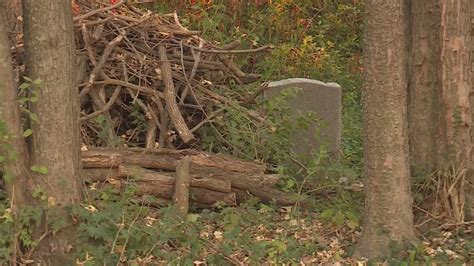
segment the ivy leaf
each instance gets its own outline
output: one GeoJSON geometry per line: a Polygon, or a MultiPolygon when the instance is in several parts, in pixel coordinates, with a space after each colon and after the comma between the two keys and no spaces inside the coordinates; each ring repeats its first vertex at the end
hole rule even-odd
{"type": "Polygon", "coordinates": [[[32,96],[29,98],[29,100],[31,103],[36,103],[38,100],[38,96],[36,95],[32,96]]]}
{"type": "Polygon", "coordinates": [[[39,79],[37,79],[32,82],[34,85],[41,85],[42,81],[39,79]]]}
{"type": "Polygon", "coordinates": [[[45,175],[46,173],[47,175],[48,171],[47,167],[34,165],[29,168],[34,172],[45,175]]]}
{"type": "Polygon", "coordinates": [[[37,114],[33,113],[32,114],[30,111],[29,116],[32,121],[38,122],[38,118],[37,114]]]}
{"type": "Polygon", "coordinates": [[[30,136],[30,134],[31,136],[33,132],[32,129],[28,129],[23,132],[23,137],[25,137],[25,138],[30,136]]]}
{"type": "Polygon", "coordinates": [[[19,87],[20,90],[24,90],[30,87],[30,84],[25,82],[26,83],[22,83],[19,87]]]}
{"type": "Polygon", "coordinates": [[[27,100],[27,98],[21,98],[17,100],[17,103],[22,104],[24,104],[27,100]]]}

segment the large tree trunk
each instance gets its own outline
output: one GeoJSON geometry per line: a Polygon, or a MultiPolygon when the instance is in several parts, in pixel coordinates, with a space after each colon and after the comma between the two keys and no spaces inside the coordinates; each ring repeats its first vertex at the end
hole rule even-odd
{"type": "MultiPolygon", "coordinates": [[[[33,134],[31,138],[30,152],[32,165],[47,167],[48,173],[35,176],[35,187],[40,187],[45,194],[49,206],[61,208],[69,205],[78,203],[82,198],[82,187],[80,179],[80,151],[78,95],[75,78],[75,49],[71,1],[67,0],[58,1],[40,0],[23,0],[24,28],[24,37],[26,60],[26,71],[29,78],[41,80],[38,102],[31,105],[31,111],[37,114],[39,119],[38,123],[32,122],[33,134]]],[[[74,236],[68,230],[63,230],[53,238],[47,238],[38,247],[39,254],[45,253],[45,258],[50,259],[53,252],[60,257],[69,252],[74,245],[74,236]]],[[[67,218],[66,214],[61,218],[67,218]]]]}
{"type": "Polygon", "coordinates": [[[439,167],[443,167],[443,156],[446,151],[445,144],[445,129],[440,120],[444,118],[442,115],[441,83],[440,72],[441,63],[440,50],[440,33],[439,26],[441,22],[441,14],[438,0],[418,0],[416,1],[411,1],[411,39],[410,86],[408,92],[408,108],[409,130],[410,153],[412,162],[412,170],[421,174],[428,174],[439,167]]]}
{"type": "Polygon", "coordinates": [[[442,93],[444,112],[444,119],[446,130],[448,150],[448,160],[454,171],[444,178],[444,196],[446,211],[450,211],[449,216],[461,223],[464,219],[464,190],[468,169],[472,168],[470,159],[472,150],[471,135],[471,125],[472,121],[471,106],[473,90],[471,80],[472,76],[470,55],[471,49],[471,0],[462,0],[454,1],[440,0],[441,12],[441,25],[442,93]]]}
{"type": "Polygon", "coordinates": [[[364,130],[364,167],[366,179],[366,209],[362,235],[357,252],[358,256],[371,258],[384,257],[390,255],[390,244],[394,243],[403,244],[405,240],[411,240],[415,238],[413,228],[412,201],[410,187],[410,172],[408,154],[407,105],[407,60],[408,56],[407,45],[408,2],[404,0],[380,1],[370,0],[366,2],[366,21],[364,37],[365,83],[363,90],[364,130]]]}
{"type": "Polygon", "coordinates": [[[40,88],[39,101],[31,106],[31,111],[37,113],[40,122],[32,123],[33,132],[31,146],[32,165],[47,166],[49,173],[40,178],[40,184],[48,195],[55,197],[59,204],[77,203],[81,200],[80,168],[80,153],[78,96],[75,79],[75,50],[71,7],[70,1],[24,0],[24,24],[26,63],[28,77],[42,80],[40,88]]]}

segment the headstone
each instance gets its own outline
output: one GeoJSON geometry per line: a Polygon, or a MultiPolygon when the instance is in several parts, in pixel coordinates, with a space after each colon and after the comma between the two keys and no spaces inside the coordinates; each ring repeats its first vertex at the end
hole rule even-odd
{"type": "Polygon", "coordinates": [[[264,93],[264,97],[269,99],[283,90],[291,88],[300,88],[295,98],[289,103],[291,108],[295,114],[300,113],[314,112],[318,118],[325,125],[321,128],[317,128],[314,124],[309,129],[296,133],[293,139],[295,146],[295,151],[300,154],[308,156],[318,151],[322,141],[328,141],[328,149],[334,159],[339,159],[341,148],[341,116],[342,111],[341,100],[341,87],[335,83],[326,83],[316,80],[301,78],[293,78],[272,82],[268,85],[268,89],[264,93]],[[321,139],[317,140],[316,133],[319,131],[321,135],[321,139]]]}

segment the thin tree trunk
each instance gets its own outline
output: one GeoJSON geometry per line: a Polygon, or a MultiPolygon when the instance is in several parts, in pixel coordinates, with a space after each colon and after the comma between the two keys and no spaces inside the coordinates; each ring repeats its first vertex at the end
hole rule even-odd
{"type": "Polygon", "coordinates": [[[440,0],[441,14],[441,26],[442,90],[443,104],[445,111],[445,122],[448,148],[449,161],[453,167],[457,176],[452,173],[443,180],[447,192],[445,196],[447,211],[451,212],[449,216],[455,219],[456,223],[464,221],[464,212],[463,208],[465,199],[464,194],[465,185],[468,169],[472,168],[471,161],[472,144],[471,139],[472,110],[471,105],[471,101],[473,101],[473,95],[470,52],[471,54],[471,0],[462,0],[454,1],[440,0]]]}
{"type": "Polygon", "coordinates": [[[17,103],[17,84],[15,81],[9,42],[7,35],[5,16],[4,12],[5,8],[5,0],[0,0],[0,94],[0,124],[4,125],[6,131],[0,133],[2,135],[6,134],[12,136],[5,142],[1,142],[0,155],[4,157],[4,179],[6,182],[7,191],[12,201],[12,206],[22,205],[27,204],[27,195],[24,191],[29,169],[28,165],[26,144],[22,136],[22,128],[19,107],[17,103]],[[12,155],[16,155],[15,158],[11,158],[12,155]]]}
{"type": "Polygon", "coordinates": [[[407,63],[408,53],[407,49],[408,21],[408,2],[404,0],[381,1],[369,0],[366,3],[366,19],[364,39],[365,83],[363,90],[364,128],[364,166],[366,181],[366,210],[362,237],[358,246],[357,255],[362,257],[375,258],[391,255],[389,246],[393,243],[403,244],[406,240],[414,240],[412,205],[410,186],[410,172],[408,154],[407,104],[407,63]]]}
{"type": "MultiPolygon", "coordinates": [[[[471,149],[470,164],[470,170],[467,177],[466,182],[466,194],[465,215],[467,220],[474,220],[474,151],[471,149]]],[[[471,18],[471,77],[471,84],[474,89],[474,6],[471,4],[470,8],[471,18]]],[[[471,120],[474,115],[474,108],[471,107],[474,106],[474,97],[470,97],[471,111],[471,120]]],[[[474,128],[471,123],[471,144],[474,143],[474,128]]]]}
{"type": "MultiPolygon", "coordinates": [[[[33,79],[40,79],[39,100],[30,106],[30,110],[38,116],[38,122],[31,121],[33,132],[30,145],[31,165],[47,167],[47,173],[37,174],[33,179],[35,183],[34,187],[29,186],[30,192],[39,187],[43,192],[49,207],[56,207],[60,210],[59,215],[54,219],[63,219],[68,223],[68,216],[62,207],[78,203],[82,198],[82,187],[80,179],[80,149],[78,95],[74,68],[75,64],[75,48],[71,4],[69,0],[56,1],[42,0],[23,0],[25,57],[27,76],[33,79]]],[[[43,258],[47,264],[64,264],[66,260],[71,259],[67,255],[75,245],[74,229],[69,228],[62,230],[53,237],[46,237],[37,248],[37,255],[43,258]]],[[[53,217],[46,217],[46,222],[53,217]]]]}
{"type": "Polygon", "coordinates": [[[410,86],[408,92],[408,109],[409,129],[410,153],[412,161],[412,170],[424,174],[428,174],[440,167],[444,166],[445,142],[445,129],[441,120],[445,118],[442,114],[441,84],[440,71],[441,63],[440,50],[440,32],[439,28],[441,21],[441,14],[438,0],[417,0],[411,2],[411,37],[410,86]]]}

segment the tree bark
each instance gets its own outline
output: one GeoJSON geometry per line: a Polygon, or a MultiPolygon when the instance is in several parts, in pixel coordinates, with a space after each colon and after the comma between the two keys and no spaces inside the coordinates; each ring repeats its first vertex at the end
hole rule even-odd
{"type": "Polygon", "coordinates": [[[33,79],[38,79],[42,80],[38,102],[31,106],[31,111],[38,115],[39,123],[32,123],[31,161],[33,165],[44,166],[48,167],[48,174],[40,177],[38,181],[47,194],[56,198],[58,204],[78,203],[82,199],[80,176],[80,152],[78,95],[75,79],[75,50],[71,7],[69,1],[24,0],[24,26],[27,75],[33,79]]]}
{"type": "MultiPolygon", "coordinates": [[[[474,150],[471,149],[470,162],[470,170],[467,177],[466,181],[466,192],[465,190],[466,199],[465,210],[466,220],[474,220],[474,150]]],[[[472,3],[470,7],[471,19],[471,78],[471,85],[474,86],[474,8],[472,3]]],[[[474,108],[472,108],[474,105],[474,97],[470,96],[471,112],[471,120],[474,116],[474,108]]],[[[474,128],[471,123],[471,144],[474,143],[474,128]]]]}
{"type": "Polygon", "coordinates": [[[365,83],[362,96],[364,115],[364,172],[366,180],[366,190],[365,213],[362,236],[358,246],[357,255],[368,258],[379,258],[391,255],[389,246],[393,243],[402,244],[406,241],[414,239],[412,205],[410,186],[410,171],[408,155],[407,102],[407,93],[408,79],[407,75],[408,41],[408,2],[404,0],[380,1],[370,0],[366,2],[366,13],[364,39],[364,79],[365,83]]]}
{"type": "MultiPolygon", "coordinates": [[[[448,160],[451,166],[455,169],[455,173],[450,173],[444,180],[447,192],[444,196],[446,209],[451,217],[457,222],[464,222],[465,180],[472,182],[472,178],[467,175],[472,167],[471,158],[472,148],[471,135],[472,113],[471,102],[474,101],[473,96],[471,64],[471,51],[472,47],[471,40],[471,0],[450,1],[440,0],[441,12],[441,35],[442,91],[443,106],[445,110],[444,116],[448,149],[448,160]]],[[[465,210],[472,208],[472,202],[467,202],[465,210]]]]}
{"type": "Polygon", "coordinates": [[[414,173],[426,174],[430,174],[439,167],[443,167],[443,156],[446,150],[445,145],[445,137],[446,133],[442,121],[443,117],[442,113],[441,84],[441,59],[440,32],[439,28],[441,21],[441,14],[438,1],[432,0],[417,0],[411,2],[411,37],[412,37],[410,50],[411,54],[410,69],[410,86],[408,92],[408,109],[409,131],[410,153],[412,162],[412,169],[414,173]]]}
{"type": "MultiPolygon", "coordinates": [[[[116,178],[134,178],[141,181],[155,182],[156,184],[167,185],[174,185],[176,182],[177,172],[174,174],[154,171],[135,166],[120,165],[116,174],[116,178]]],[[[208,189],[222,192],[227,193],[231,192],[231,184],[230,180],[221,180],[209,178],[203,178],[198,176],[194,174],[190,174],[190,186],[204,188],[208,189]]],[[[101,175],[95,171],[92,171],[92,173],[98,176],[92,178],[95,178],[95,181],[102,181],[107,179],[102,177],[105,175],[101,175]]],[[[107,177],[112,177],[110,169],[103,169],[107,171],[107,177]]],[[[85,172],[89,172],[91,170],[98,170],[96,169],[85,169],[84,173],[85,172]]]]}
{"type": "MultiPolygon", "coordinates": [[[[29,187],[30,191],[40,188],[47,199],[49,207],[58,208],[62,216],[54,218],[68,220],[68,216],[63,207],[80,202],[82,198],[82,186],[80,178],[80,149],[78,96],[75,72],[75,48],[71,1],[23,0],[25,57],[27,76],[33,79],[40,79],[39,100],[30,106],[30,111],[37,114],[39,122],[31,121],[33,132],[30,145],[31,165],[36,166],[47,167],[47,173],[35,174],[34,185],[29,187]]],[[[75,245],[74,230],[63,229],[53,237],[46,237],[39,245],[36,254],[38,258],[43,259],[43,263],[52,264],[69,259],[67,255],[75,245]]]]}
{"type": "Polygon", "coordinates": [[[82,151],[82,162],[84,168],[103,168],[118,167],[119,164],[129,164],[141,166],[147,168],[153,168],[174,171],[178,163],[184,156],[189,155],[193,161],[192,169],[196,170],[219,169],[223,171],[229,171],[241,173],[258,174],[263,174],[266,169],[265,164],[237,159],[226,155],[216,154],[211,154],[194,150],[179,150],[159,149],[155,150],[139,148],[106,148],[91,147],[86,151],[82,151]]]}
{"type": "Polygon", "coordinates": [[[14,71],[12,65],[12,57],[10,51],[10,44],[7,35],[7,27],[4,12],[6,9],[4,0],[0,0],[0,95],[0,123],[3,124],[5,131],[0,133],[3,135],[1,139],[5,136],[10,136],[1,142],[0,155],[4,157],[3,166],[3,177],[13,207],[28,204],[28,198],[25,192],[26,184],[28,177],[28,157],[26,143],[22,135],[23,130],[21,122],[19,107],[17,103],[17,83],[15,82],[14,71]]]}

